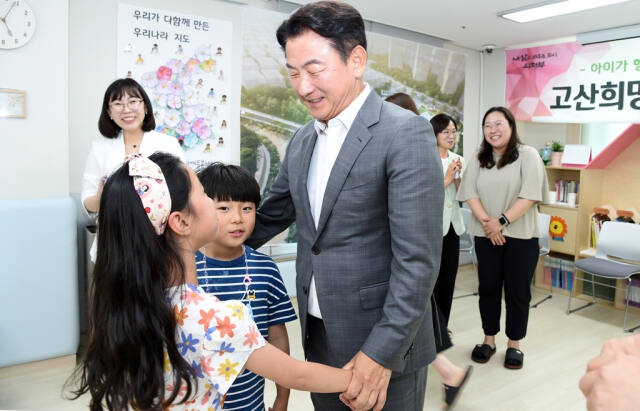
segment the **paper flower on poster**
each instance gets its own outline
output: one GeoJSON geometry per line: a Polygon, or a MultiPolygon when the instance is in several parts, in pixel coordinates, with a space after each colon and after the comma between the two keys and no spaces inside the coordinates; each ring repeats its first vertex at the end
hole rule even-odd
{"type": "Polygon", "coordinates": [[[189,134],[191,131],[191,126],[189,122],[187,121],[181,121],[180,125],[176,129],[177,134],[181,136],[185,136],[189,134]]]}
{"type": "Polygon", "coordinates": [[[167,97],[167,105],[172,108],[174,109],[178,109],[182,108],[182,100],[180,96],[180,95],[173,94],[173,95],[167,97]]]}
{"type": "Polygon", "coordinates": [[[193,133],[191,133],[186,136],[185,137],[183,141],[183,145],[188,148],[190,148],[198,144],[199,140],[197,136],[193,133]]]}
{"type": "Polygon", "coordinates": [[[171,80],[172,70],[170,67],[166,66],[160,66],[157,71],[156,76],[158,80],[164,80],[169,81],[171,80]]]}
{"type": "Polygon", "coordinates": [[[196,50],[195,54],[198,59],[202,60],[206,60],[210,58],[211,56],[211,45],[209,44],[204,44],[206,45],[202,45],[196,50]]]}
{"type": "Polygon", "coordinates": [[[216,66],[216,61],[212,59],[208,59],[201,62],[200,67],[203,71],[210,73],[215,72],[216,66]]]}
{"type": "Polygon", "coordinates": [[[181,140],[184,148],[191,148],[210,139],[216,138],[213,131],[216,127],[207,120],[214,107],[214,101],[209,98],[207,93],[216,74],[216,61],[211,58],[211,44],[205,44],[196,48],[192,57],[187,57],[183,60],[179,58],[171,58],[155,70],[142,74],[140,81],[151,98],[157,127],[156,131],[171,135],[181,140]]]}
{"type": "Polygon", "coordinates": [[[152,89],[157,85],[158,81],[157,75],[154,74],[156,73],[150,72],[146,72],[141,78],[141,82],[143,86],[147,89],[152,89]]]}

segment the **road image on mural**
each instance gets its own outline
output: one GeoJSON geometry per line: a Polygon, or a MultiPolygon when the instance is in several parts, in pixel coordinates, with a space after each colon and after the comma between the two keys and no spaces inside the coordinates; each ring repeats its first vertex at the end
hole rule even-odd
{"type": "MultiPolygon", "coordinates": [[[[241,127],[241,165],[254,173],[263,193],[267,194],[270,186],[278,171],[290,138],[295,131],[312,119],[307,109],[300,101],[289,83],[284,54],[275,38],[276,29],[289,15],[247,6],[243,16],[243,63],[240,123],[241,127]]],[[[403,92],[412,96],[421,113],[428,118],[442,111],[457,119],[461,130],[463,121],[463,102],[465,71],[465,56],[445,49],[374,33],[367,31],[368,49],[368,67],[363,78],[382,98],[397,92],[403,92]]],[[[272,242],[295,242],[295,223],[288,231],[275,238],[272,242]]],[[[455,151],[462,152],[462,135],[455,151]]]]}

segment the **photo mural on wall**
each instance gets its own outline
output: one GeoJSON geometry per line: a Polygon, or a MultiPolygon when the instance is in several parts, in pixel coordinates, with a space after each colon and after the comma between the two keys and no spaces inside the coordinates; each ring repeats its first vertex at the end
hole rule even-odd
{"type": "MultiPolygon", "coordinates": [[[[306,107],[301,103],[290,85],[283,52],[276,40],[275,34],[278,27],[288,16],[287,14],[248,6],[243,13],[243,58],[241,108],[241,165],[254,173],[264,194],[268,193],[269,188],[277,173],[289,139],[296,130],[312,119],[306,107]]],[[[368,67],[363,78],[382,98],[397,92],[403,92],[412,96],[422,114],[429,118],[438,113],[444,112],[456,118],[463,132],[463,102],[465,71],[465,56],[445,49],[370,32],[367,32],[368,48],[368,67]]],[[[288,231],[271,242],[295,242],[295,223],[288,231]]],[[[462,132],[456,151],[462,153],[462,132]]]]}
{"type": "Polygon", "coordinates": [[[131,77],[142,85],[152,101],[157,131],[173,136],[179,140],[185,152],[186,161],[195,169],[214,161],[231,162],[230,134],[231,113],[230,109],[231,93],[231,48],[232,22],[209,18],[187,15],[175,12],[120,4],[118,12],[117,77],[131,77]]]}

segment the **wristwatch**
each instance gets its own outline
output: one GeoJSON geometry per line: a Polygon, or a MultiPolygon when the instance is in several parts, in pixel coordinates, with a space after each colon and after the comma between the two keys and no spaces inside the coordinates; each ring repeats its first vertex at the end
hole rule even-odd
{"type": "Polygon", "coordinates": [[[510,223],[510,222],[504,214],[501,214],[499,218],[498,219],[499,223],[504,227],[508,226],[510,223]]]}

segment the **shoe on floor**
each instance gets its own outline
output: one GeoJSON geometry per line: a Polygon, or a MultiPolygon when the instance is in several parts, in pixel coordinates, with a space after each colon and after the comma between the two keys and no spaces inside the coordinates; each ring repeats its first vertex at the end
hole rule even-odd
{"type": "Polygon", "coordinates": [[[480,363],[484,363],[488,362],[490,358],[494,355],[496,351],[496,347],[492,347],[487,344],[477,344],[473,350],[471,357],[473,361],[480,363]]]}
{"type": "Polygon", "coordinates": [[[523,366],[523,362],[524,356],[523,352],[517,349],[513,348],[507,348],[504,363],[504,367],[510,369],[521,369],[523,366]]]}
{"type": "Polygon", "coordinates": [[[450,386],[444,383],[445,405],[446,403],[445,410],[452,410],[460,396],[461,393],[465,385],[469,379],[471,375],[474,367],[470,365],[466,367],[464,376],[462,380],[458,386],[450,386]]]}

